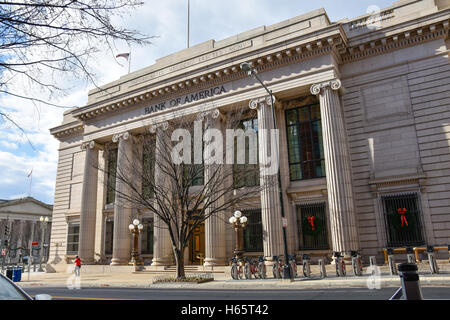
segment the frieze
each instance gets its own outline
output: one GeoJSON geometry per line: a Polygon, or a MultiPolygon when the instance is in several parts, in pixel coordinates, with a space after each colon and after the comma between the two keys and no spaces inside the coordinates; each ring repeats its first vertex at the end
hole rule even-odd
{"type": "Polygon", "coordinates": [[[155,72],[151,73],[129,82],[129,88],[137,85],[166,75],[195,65],[216,58],[238,51],[252,46],[252,40],[248,40],[243,42],[242,42],[235,45],[214,51],[194,58],[174,65],[168,68],[162,69],[155,72]]]}

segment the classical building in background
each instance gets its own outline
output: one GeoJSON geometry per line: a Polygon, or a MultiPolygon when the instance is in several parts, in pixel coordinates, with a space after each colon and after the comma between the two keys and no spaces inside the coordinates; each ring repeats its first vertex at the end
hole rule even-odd
{"type": "MultiPolygon", "coordinates": [[[[7,247],[4,263],[15,263],[19,262],[21,257],[24,257],[30,254],[31,247],[31,254],[36,258],[40,257],[42,247],[44,248],[43,256],[45,257],[44,262],[48,260],[53,206],[39,201],[31,197],[11,200],[0,200],[0,240],[1,238],[0,249],[6,249],[7,247]],[[48,219],[47,225],[41,222],[41,217],[48,219]],[[32,242],[37,242],[37,245],[32,246],[32,242]],[[5,239],[9,244],[5,247],[5,239]],[[41,245],[44,238],[44,246],[41,245]]],[[[0,263],[4,257],[0,256],[0,263]]]]}
{"type": "MultiPolygon", "coordinates": [[[[131,233],[127,230],[132,218],[139,218],[144,224],[139,249],[147,264],[166,265],[173,263],[168,236],[157,227],[160,222],[148,213],[125,207],[114,193],[114,169],[139,141],[138,137],[150,133],[149,128],[183,117],[217,109],[226,118],[230,111],[239,108],[250,111],[242,120],[242,126],[260,129],[272,129],[272,116],[263,87],[239,68],[242,62],[250,62],[276,98],[275,110],[280,136],[280,163],[284,209],[287,219],[288,252],[329,254],[333,251],[359,251],[366,260],[371,255],[380,256],[383,248],[448,244],[450,239],[450,98],[449,29],[450,9],[447,1],[433,0],[399,1],[375,14],[331,22],[323,8],[270,26],[263,26],[220,41],[208,41],[157,60],[155,64],[127,75],[98,89],[90,91],[87,105],[65,112],[63,123],[50,131],[60,142],[54,206],[49,270],[63,270],[79,252],[87,263],[125,265],[131,258],[131,233]]],[[[249,218],[244,234],[244,245],[247,253],[269,256],[283,254],[280,199],[265,190],[249,207],[238,208],[249,218]]],[[[223,219],[209,219],[193,235],[186,256],[186,264],[198,265],[204,260],[205,265],[225,265],[234,248],[234,229],[223,219]]],[[[260,183],[260,176],[239,179],[236,169],[235,188],[250,188],[260,183]]],[[[264,160],[267,142],[260,135],[259,161],[264,160]]],[[[223,215],[232,216],[231,210],[223,215]]],[[[133,159],[137,163],[146,159],[133,159]]]]}

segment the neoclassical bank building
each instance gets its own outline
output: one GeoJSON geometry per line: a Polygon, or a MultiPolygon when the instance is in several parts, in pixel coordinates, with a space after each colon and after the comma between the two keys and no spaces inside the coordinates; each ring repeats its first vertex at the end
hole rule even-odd
{"type": "MultiPolygon", "coordinates": [[[[262,26],[219,41],[210,40],[159,59],[151,66],[131,73],[98,89],[90,90],[87,105],[64,112],[63,123],[50,131],[60,142],[51,234],[51,245],[48,270],[64,271],[78,254],[85,263],[116,266],[129,264],[133,245],[128,225],[137,217],[144,226],[139,241],[139,251],[147,267],[173,265],[171,243],[164,229],[155,227],[155,217],[144,210],[124,209],[114,191],[120,187],[110,173],[140,136],[154,133],[180,117],[202,114],[200,118],[220,114],[224,120],[232,109],[250,110],[241,120],[246,128],[273,129],[270,100],[264,87],[239,66],[245,62],[250,63],[266,86],[273,92],[276,123],[279,130],[279,152],[282,194],[282,202],[275,189],[257,198],[251,206],[235,208],[223,214],[227,219],[208,219],[194,231],[185,256],[185,265],[227,266],[235,248],[235,231],[228,221],[234,210],[240,210],[249,219],[244,232],[244,249],[248,255],[271,257],[284,254],[281,202],[287,219],[286,238],[289,253],[323,255],[338,251],[349,253],[358,250],[366,261],[370,255],[382,258],[383,249],[409,246],[448,245],[450,241],[450,92],[449,35],[450,5],[446,0],[409,0],[396,2],[379,12],[332,22],[323,8],[268,26],[262,26]]],[[[250,188],[260,184],[260,177],[250,178],[235,188],[250,188]]],[[[260,151],[259,162],[267,155],[260,151]]],[[[267,142],[259,139],[260,149],[267,142]]]]}

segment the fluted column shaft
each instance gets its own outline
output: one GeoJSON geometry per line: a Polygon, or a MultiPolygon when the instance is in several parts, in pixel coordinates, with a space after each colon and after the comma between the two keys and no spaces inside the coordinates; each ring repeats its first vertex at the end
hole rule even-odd
{"type": "Polygon", "coordinates": [[[332,80],[311,86],[311,94],[318,94],[320,98],[320,105],[325,159],[328,201],[330,220],[333,251],[336,251],[348,253],[353,250],[357,250],[358,244],[355,211],[353,198],[351,174],[351,166],[342,110],[339,95],[337,90],[342,86],[340,80],[332,80]]]}
{"type": "Polygon", "coordinates": [[[113,251],[111,265],[127,265],[131,258],[131,234],[128,227],[131,222],[131,214],[132,210],[130,202],[126,199],[131,196],[131,189],[129,185],[132,180],[130,169],[133,163],[133,147],[131,135],[127,132],[115,135],[113,138],[113,142],[118,142],[118,151],[116,175],[114,213],[113,251]]]}
{"type": "Polygon", "coordinates": [[[98,172],[98,152],[99,146],[93,141],[84,143],[80,146],[85,150],[85,161],[81,201],[80,224],[79,244],[78,255],[84,264],[94,264],[95,238],[96,211],[97,203],[97,194],[98,172]]]}
{"type": "MultiPolygon", "coordinates": [[[[204,266],[209,267],[226,264],[226,213],[222,210],[218,212],[213,211],[224,205],[225,197],[223,194],[218,200],[214,202],[205,210],[205,214],[211,216],[205,222],[205,255],[204,266]]],[[[227,187],[223,185],[224,168],[226,164],[209,163],[205,156],[205,163],[204,180],[206,184],[210,180],[209,184],[213,190],[211,195],[215,197],[220,193],[227,187]]],[[[206,137],[210,143],[205,143],[204,154],[212,156],[213,146],[212,138],[215,134],[211,131],[206,131],[210,129],[222,132],[222,124],[220,111],[215,110],[199,114],[198,120],[204,120],[205,124],[205,133],[206,137]]]]}
{"type": "MultiPolygon", "coordinates": [[[[173,253],[170,235],[167,225],[162,220],[159,216],[155,214],[153,222],[154,228],[154,242],[152,266],[164,266],[171,265],[173,260],[173,253]]],[[[150,133],[156,133],[155,167],[155,184],[159,186],[164,186],[163,188],[169,192],[170,188],[168,184],[170,182],[165,176],[158,164],[164,164],[166,160],[166,155],[162,155],[163,150],[167,150],[169,138],[165,132],[168,128],[168,123],[166,122],[156,125],[155,125],[150,128],[150,133]]]]}
{"type": "Polygon", "coordinates": [[[258,119],[258,133],[259,153],[260,175],[261,197],[261,208],[262,218],[264,255],[269,262],[273,261],[273,256],[278,256],[283,254],[282,225],[281,208],[278,181],[277,180],[277,171],[271,172],[270,173],[265,170],[266,166],[278,160],[278,154],[271,154],[273,148],[270,144],[275,142],[271,138],[274,129],[270,101],[270,97],[255,99],[250,102],[250,109],[257,109],[258,119]]]}

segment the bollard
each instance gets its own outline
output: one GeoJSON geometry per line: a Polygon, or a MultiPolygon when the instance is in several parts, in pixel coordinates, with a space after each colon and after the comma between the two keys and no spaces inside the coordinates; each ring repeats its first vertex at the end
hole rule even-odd
{"type": "Polygon", "coordinates": [[[319,262],[320,276],[321,278],[325,278],[327,277],[326,268],[325,264],[323,259],[319,259],[318,262],[319,262]]]}
{"type": "Polygon", "coordinates": [[[310,265],[310,258],[308,254],[303,254],[302,260],[303,266],[303,273],[305,277],[309,277],[311,276],[310,265]]]}
{"type": "Polygon", "coordinates": [[[427,246],[427,251],[429,263],[430,270],[431,274],[438,274],[439,272],[439,270],[436,259],[434,255],[434,250],[433,246],[427,246]]]}
{"type": "Polygon", "coordinates": [[[421,300],[423,299],[420,287],[419,281],[418,268],[416,264],[412,264],[406,263],[408,264],[400,264],[398,268],[400,275],[402,287],[402,296],[407,300],[421,300]]]}

